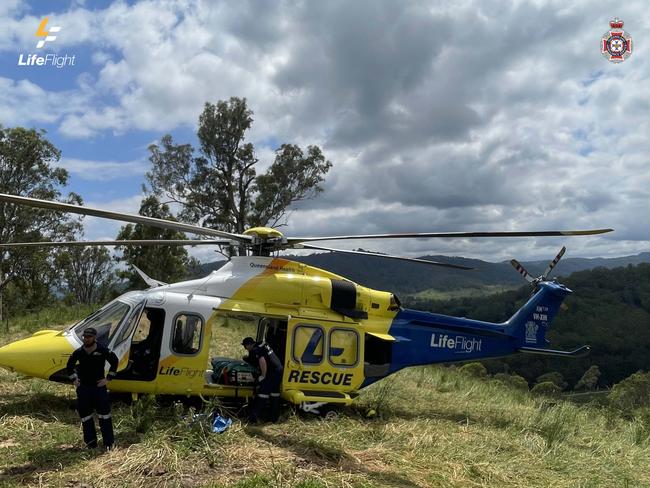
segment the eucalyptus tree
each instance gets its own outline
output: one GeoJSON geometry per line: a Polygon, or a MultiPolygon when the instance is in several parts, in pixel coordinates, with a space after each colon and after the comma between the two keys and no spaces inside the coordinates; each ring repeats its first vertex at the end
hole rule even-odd
{"type": "MultiPolygon", "coordinates": [[[[63,198],[62,189],[67,183],[68,175],[66,169],[56,166],[60,158],[60,151],[45,138],[45,132],[18,127],[14,128],[7,128],[0,126],[0,192],[49,200],[57,200],[69,203],[81,204],[81,197],[72,193],[63,198]]],[[[55,240],[69,234],[78,221],[63,213],[0,202],[0,242],[4,243],[55,240]]],[[[38,281],[56,279],[51,272],[55,250],[45,248],[25,247],[3,249],[0,253],[0,320],[2,316],[2,292],[11,284],[23,279],[22,291],[29,295],[31,287],[24,285],[38,275],[38,281]]],[[[49,283],[37,282],[41,289],[35,301],[42,301],[42,293],[49,288],[49,283]]],[[[25,302],[26,296],[20,297],[25,302]]]]}
{"type": "Polygon", "coordinates": [[[182,220],[229,232],[240,233],[252,226],[280,226],[285,224],[290,205],[301,200],[312,198],[322,191],[321,183],[331,166],[318,146],[310,145],[304,150],[293,144],[281,144],[275,152],[275,159],[264,173],[258,175],[256,168],[259,162],[253,144],[246,141],[246,134],[253,122],[253,113],[247,106],[246,99],[234,97],[227,101],[220,101],[216,104],[206,103],[199,119],[197,135],[199,143],[198,150],[188,144],[176,144],[170,135],[164,135],[158,143],[149,146],[152,169],[146,176],[154,193],[182,207],[179,215],[182,220]]]}

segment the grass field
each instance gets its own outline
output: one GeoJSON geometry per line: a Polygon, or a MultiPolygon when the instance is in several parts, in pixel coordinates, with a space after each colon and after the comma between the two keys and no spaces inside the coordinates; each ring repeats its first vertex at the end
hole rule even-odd
{"type": "MultiPolygon", "coordinates": [[[[237,418],[230,429],[222,435],[210,433],[206,419],[188,420],[193,412],[178,404],[161,406],[149,397],[131,405],[115,402],[113,411],[118,449],[109,453],[83,450],[72,387],[31,379],[0,370],[0,486],[108,487],[125,486],[152,487],[281,487],[285,488],[350,487],[614,487],[650,487],[650,425],[624,419],[602,407],[535,398],[525,391],[511,389],[495,381],[469,378],[455,369],[439,366],[407,369],[366,389],[356,406],[343,411],[340,419],[331,421],[297,415],[286,407],[281,424],[251,427],[237,418]],[[370,419],[365,415],[370,409],[378,413],[370,419]]],[[[233,343],[218,353],[241,355],[237,340],[247,331],[245,325],[235,322],[219,329],[219,337],[233,343]]],[[[9,337],[1,335],[0,343],[5,343],[9,337]]],[[[21,334],[12,330],[11,339],[21,334]]]]}

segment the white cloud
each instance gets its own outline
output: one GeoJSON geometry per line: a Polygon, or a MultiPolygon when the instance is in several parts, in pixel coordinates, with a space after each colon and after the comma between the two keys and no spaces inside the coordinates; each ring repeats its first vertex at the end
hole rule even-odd
{"type": "Polygon", "coordinates": [[[98,181],[102,181],[130,177],[142,177],[151,165],[146,161],[142,160],[130,161],[126,162],[85,160],[70,158],[64,158],[56,165],[64,168],[74,175],[83,180],[98,181]]]}
{"type": "MultiPolygon", "coordinates": [[[[614,227],[618,233],[606,238],[571,239],[567,244],[572,255],[623,254],[649,249],[650,235],[646,225],[650,179],[649,67],[643,39],[650,37],[650,13],[643,2],[445,2],[280,2],[167,2],[151,0],[130,4],[121,1],[96,11],[78,7],[56,16],[61,25],[61,48],[90,47],[98,72],[80,79],[77,91],[53,92],[25,80],[0,80],[0,118],[4,123],[55,122],[65,136],[81,138],[140,130],[163,132],[194,126],[204,103],[243,95],[256,114],[250,140],[319,144],[334,165],[321,196],[295,209],[287,232],[314,235],[399,231],[528,229],[614,227]],[[598,52],[600,38],[613,14],[622,18],[637,44],[631,58],[619,65],[608,63],[598,52]]],[[[539,240],[375,243],[366,247],[412,255],[439,251],[494,259],[552,257],[559,242],[539,240]]],[[[32,43],[37,16],[22,16],[16,8],[0,24],[9,35],[0,45],[4,51],[32,43]]],[[[67,161],[79,171],[91,163],[109,178],[121,163],[135,176],[141,175],[140,162],[110,162],[67,161]]],[[[270,148],[257,146],[263,166],[273,160],[270,148]]]]}
{"type": "Polygon", "coordinates": [[[65,114],[81,110],[88,95],[82,91],[48,91],[28,80],[13,80],[9,78],[0,77],[0,120],[5,126],[20,125],[32,125],[36,123],[53,123],[59,121],[65,114]]]}

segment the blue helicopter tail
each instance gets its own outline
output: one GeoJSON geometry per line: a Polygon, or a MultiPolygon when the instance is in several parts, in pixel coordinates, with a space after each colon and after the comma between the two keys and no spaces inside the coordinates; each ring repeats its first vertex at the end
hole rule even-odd
{"type": "Polygon", "coordinates": [[[523,307],[518,310],[504,325],[506,326],[505,332],[516,339],[518,347],[526,349],[545,349],[547,343],[546,334],[564,299],[572,291],[565,286],[555,282],[539,282],[539,288],[523,307]]]}

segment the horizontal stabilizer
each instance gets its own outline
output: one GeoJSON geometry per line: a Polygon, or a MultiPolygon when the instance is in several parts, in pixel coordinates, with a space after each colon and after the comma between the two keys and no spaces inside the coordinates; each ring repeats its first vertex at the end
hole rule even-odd
{"type": "Polygon", "coordinates": [[[519,352],[533,354],[538,354],[551,356],[574,357],[579,357],[586,356],[591,350],[590,346],[585,345],[572,351],[562,351],[556,350],[535,348],[529,347],[522,347],[516,350],[519,352]]]}

